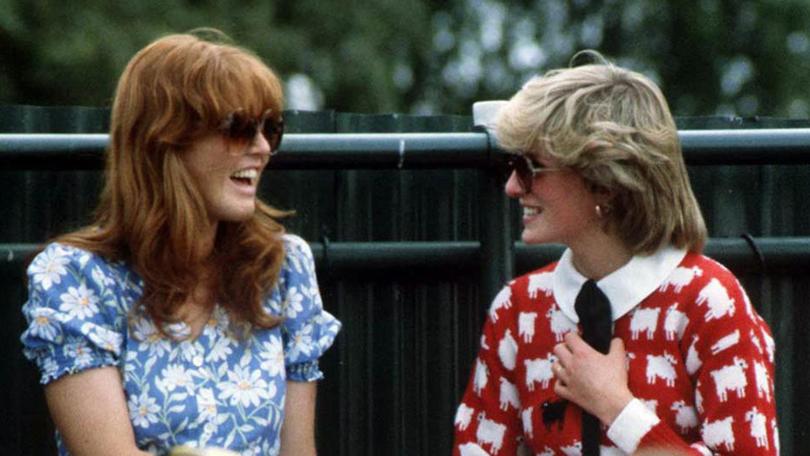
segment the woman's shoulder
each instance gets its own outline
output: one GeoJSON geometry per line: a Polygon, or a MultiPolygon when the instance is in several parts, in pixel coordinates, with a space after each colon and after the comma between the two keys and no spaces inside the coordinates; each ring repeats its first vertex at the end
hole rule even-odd
{"type": "Polygon", "coordinates": [[[282,241],[287,252],[287,255],[294,254],[299,254],[303,253],[311,256],[311,249],[308,243],[303,238],[298,235],[290,233],[286,233],[282,235],[282,241]]]}
{"type": "Polygon", "coordinates": [[[74,272],[78,272],[86,268],[88,264],[104,260],[101,257],[87,250],[83,249],[67,244],[57,242],[53,242],[46,245],[43,250],[36,255],[28,266],[28,273],[35,278],[45,274],[49,276],[64,274],[69,270],[74,272]]]}
{"type": "Polygon", "coordinates": [[[701,253],[689,252],[684,257],[680,264],[676,267],[666,280],[661,286],[662,289],[670,287],[698,292],[711,284],[719,284],[726,288],[740,286],[739,282],[734,273],[721,263],[716,260],[701,253]]]}
{"type": "Polygon", "coordinates": [[[304,239],[297,235],[287,233],[282,236],[282,240],[285,252],[285,260],[282,266],[283,270],[302,273],[310,269],[314,268],[314,260],[311,248],[304,239]]]}
{"type": "Polygon", "coordinates": [[[41,285],[47,290],[51,285],[60,283],[62,279],[70,279],[77,280],[81,277],[90,278],[92,282],[104,285],[109,285],[120,280],[123,275],[129,275],[129,267],[121,261],[112,261],[99,254],[86,249],[69,244],[58,242],[53,242],[46,245],[32,260],[27,269],[28,276],[33,285],[41,285]]]}

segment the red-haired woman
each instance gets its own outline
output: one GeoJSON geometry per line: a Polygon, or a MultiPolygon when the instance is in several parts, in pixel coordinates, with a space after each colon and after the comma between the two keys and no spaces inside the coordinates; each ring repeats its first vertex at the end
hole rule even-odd
{"type": "Polygon", "coordinates": [[[94,222],[86,228],[56,238],[29,266],[29,298],[23,311],[30,324],[22,336],[25,354],[40,367],[46,399],[57,430],[59,454],[96,455],[163,454],[176,445],[229,448],[243,454],[314,454],[315,381],[323,377],[317,363],[340,329],[340,323],[322,307],[310,249],[302,239],[285,233],[277,219],[284,214],[256,199],[259,176],[278,146],[283,132],[281,84],[272,71],[254,54],[220,40],[211,41],[198,34],[169,35],[148,45],[131,59],[120,79],[113,106],[105,185],[94,222]]]}

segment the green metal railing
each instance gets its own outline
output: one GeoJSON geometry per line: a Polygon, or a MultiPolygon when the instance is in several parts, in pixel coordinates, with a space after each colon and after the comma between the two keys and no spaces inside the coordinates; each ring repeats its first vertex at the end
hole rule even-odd
{"type": "MultiPolygon", "coordinates": [[[[478,265],[483,286],[482,305],[486,306],[502,284],[512,276],[515,267],[522,272],[531,265],[542,264],[559,256],[560,247],[513,245],[510,238],[508,202],[502,192],[502,177],[493,172],[484,172],[481,177],[483,187],[492,189],[481,196],[481,242],[379,243],[312,243],[319,266],[336,274],[344,270],[413,268],[418,267],[438,271],[478,265]]],[[[474,168],[492,171],[503,153],[485,130],[466,133],[409,133],[291,134],[285,135],[280,152],[270,163],[270,167],[281,169],[373,169],[474,168]]],[[[810,162],[810,128],[793,129],[723,130],[681,130],[679,134],[687,163],[694,165],[794,164],[810,162]]],[[[0,164],[4,170],[31,170],[98,169],[102,164],[103,153],[108,141],[107,134],[0,134],[0,164]]],[[[706,252],[720,261],[748,270],[759,270],[763,267],[781,269],[810,262],[810,238],[737,239],[710,239],[706,252]]],[[[0,255],[7,251],[6,259],[24,257],[36,249],[35,245],[0,244],[0,255]]]]}
{"type": "MultiPolygon", "coordinates": [[[[486,168],[492,166],[494,158],[499,152],[485,131],[466,133],[376,133],[288,134],[284,136],[280,154],[271,162],[270,167],[281,169],[402,169],[425,168],[486,168]]],[[[691,165],[810,164],[810,128],[793,129],[721,130],[681,130],[679,134],[687,163],[691,165]]],[[[0,134],[0,161],[5,169],[36,169],[41,170],[80,169],[98,169],[102,164],[103,151],[108,141],[107,134],[0,134]]]]}
{"type": "MultiPolygon", "coordinates": [[[[311,243],[321,277],[341,279],[362,272],[366,279],[388,282],[405,277],[427,282],[463,276],[478,284],[481,312],[507,279],[558,258],[562,247],[553,245],[531,246],[513,240],[511,204],[503,193],[503,177],[497,171],[502,153],[484,130],[460,133],[293,133],[285,135],[280,152],[270,163],[271,168],[290,170],[353,170],[466,169],[477,170],[479,194],[475,203],[478,215],[477,239],[460,241],[400,242],[332,242],[326,234],[311,243]]],[[[762,129],[679,130],[686,161],[699,173],[705,165],[767,165],[762,177],[769,199],[783,175],[770,165],[810,164],[810,128],[762,129]]],[[[106,134],[0,134],[0,170],[13,172],[37,171],[52,172],[101,169],[108,138],[106,134]]],[[[810,270],[810,237],[798,236],[778,237],[779,229],[762,228],[762,236],[712,237],[706,246],[705,253],[740,273],[764,277],[766,273],[803,274],[810,270]]],[[[780,404],[791,404],[807,396],[805,382],[795,376],[802,370],[803,360],[785,356],[777,362],[780,404]]],[[[0,266],[21,276],[21,265],[39,246],[37,237],[29,237],[34,243],[8,242],[22,237],[13,237],[0,244],[0,266]]],[[[800,318],[793,316],[781,317],[779,312],[770,315],[772,322],[781,324],[782,353],[807,352],[800,339],[800,318]]],[[[769,277],[757,282],[758,292],[776,307],[787,301],[793,287],[801,288],[801,279],[786,285],[769,277]]],[[[783,450],[794,442],[810,442],[807,437],[797,437],[802,431],[802,408],[798,406],[784,414],[791,418],[782,422],[783,450]]],[[[368,336],[363,335],[348,344],[342,355],[364,352],[368,336]]],[[[770,223],[775,200],[769,200],[762,208],[763,227],[770,223]]],[[[357,412],[351,400],[334,408],[340,414],[357,412]]],[[[353,380],[380,377],[353,371],[343,374],[353,380]]],[[[726,178],[723,170],[708,169],[712,180],[726,178]]],[[[359,366],[374,365],[371,361],[350,360],[359,366]]],[[[451,362],[466,366],[465,354],[451,362]]],[[[721,206],[729,200],[713,194],[721,206]]],[[[358,385],[342,378],[340,386],[358,385]]],[[[800,207],[795,217],[805,217],[800,207]]],[[[795,307],[788,312],[802,312],[795,307]]],[[[442,399],[451,394],[443,391],[442,399]]],[[[444,410],[442,416],[452,413],[444,410]]]]}

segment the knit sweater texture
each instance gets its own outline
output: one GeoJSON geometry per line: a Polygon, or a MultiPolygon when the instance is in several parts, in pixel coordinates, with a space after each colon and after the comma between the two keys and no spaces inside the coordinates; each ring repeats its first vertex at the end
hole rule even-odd
{"type": "MultiPolygon", "coordinates": [[[[624,340],[629,387],[635,398],[608,427],[602,427],[601,455],[629,454],[641,449],[663,450],[668,454],[725,454],[770,455],[779,453],[774,390],[774,343],[769,327],[755,310],[737,278],[722,265],[703,255],[683,252],[668,264],[626,270],[620,280],[650,282],[637,303],[616,303],[621,293],[611,293],[614,310],[614,336],[624,340]],[[659,273],[645,276],[647,270],[659,268],[659,273]]],[[[571,286],[557,269],[567,260],[565,254],[562,260],[511,281],[494,299],[483,328],[480,350],[472,370],[469,383],[455,417],[454,454],[464,456],[529,454],[540,455],[581,455],[581,408],[555,395],[551,365],[556,361],[552,351],[568,332],[580,330],[570,307],[571,286]]],[[[600,288],[616,288],[616,281],[599,281],[600,288]]],[[[573,269],[568,258],[568,275],[573,269]]]]}

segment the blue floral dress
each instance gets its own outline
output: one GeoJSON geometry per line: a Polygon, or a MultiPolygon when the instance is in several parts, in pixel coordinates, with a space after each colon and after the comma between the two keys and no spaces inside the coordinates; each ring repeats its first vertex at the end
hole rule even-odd
{"type": "MultiPolygon", "coordinates": [[[[29,299],[22,309],[29,325],[21,337],[25,356],[36,362],[41,372],[41,383],[46,384],[66,375],[101,366],[116,366],[121,374],[131,420],[138,447],[156,454],[164,454],[174,445],[227,448],[245,455],[273,455],[278,454],[287,380],[307,382],[323,378],[317,360],[332,343],[341,326],[340,322],[323,310],[310,247],[298,236],[284,235],[286,255],[277,284],[265,298],[264,305],[271,314],[284,316],[283,324],[268,330],[253,330],[246,336],[230,322],[227,312],[217,304],[211,318],[197,338],[177,341],[161,337],[154,324],[137,303],[143,291],[143,281],[124,262],[110,262],[99,256],[80,249],[60,244],[51,244],[29,265],[29,299]]],[[[191,333],[185,322],[166,325],[168,334],[182,336],[191,333]]],[[[57,432],[59,455],[68,454],[57,432]]]]}

